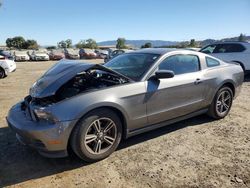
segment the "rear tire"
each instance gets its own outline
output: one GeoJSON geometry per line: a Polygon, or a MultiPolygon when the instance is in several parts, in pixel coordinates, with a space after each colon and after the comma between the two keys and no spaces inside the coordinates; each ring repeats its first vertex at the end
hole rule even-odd
{"type": "Polygon", "coordinates": [[[231,89],[229,87],[225,86],[220,89],[219,90],[216,94],[211,105],[210,105],[208,113],[209,116],[215,119],[221,119],[225,117],[229,112],[231,108],[233,100],[233,93],[231,89]]]}
{"type": "Polygon", "coordinates": [[[102,108],[89,113],[80,120],[77,124],[72,133],[70,141],[71,146],[76,155],[83,160],[87,162],[95,162],[103,159],[107,157],[116,150],[121,140],[122,136],[122,125],[120,119],[115,112],[111,110],[102,108]]]}

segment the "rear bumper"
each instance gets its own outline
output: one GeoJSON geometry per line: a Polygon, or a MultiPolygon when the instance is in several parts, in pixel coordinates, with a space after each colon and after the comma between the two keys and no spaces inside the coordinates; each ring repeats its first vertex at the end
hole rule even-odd
{"type": "Polygon", "coordinates": [[[54,124],[49,124],[46,122],[37,122],[30,119],[26,115],[25,111],[21,110],[21,103],[16,104],[18,105],[13,106],[10,110],[8,115],[6,119],[10,128],[16,133],[17,138],[21,143],[29,146],[39,151],[43,155],[49,157],[63,157],[67,156],[67,145],[71,130],[71,121],[62,122],[58,122],[54,124]]]}

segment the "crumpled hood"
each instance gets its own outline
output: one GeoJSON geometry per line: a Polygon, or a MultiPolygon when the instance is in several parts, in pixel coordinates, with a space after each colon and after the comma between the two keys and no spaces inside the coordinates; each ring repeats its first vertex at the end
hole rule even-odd
{"type": "Polygon", "coordinates": [[[127,78],[114,71],[99,64],[87,63],[80,62],[76,61],[67,60],[63,59],[53,66],[40,78],[36,81],[30,89],[30,95],[33,97],[38,98],[42,98],[54,95],[59,88],[64,84],[75,76],[79,73],[86,71],[91,68],[96,68],[119,75],[127,79],[127,78]]]}

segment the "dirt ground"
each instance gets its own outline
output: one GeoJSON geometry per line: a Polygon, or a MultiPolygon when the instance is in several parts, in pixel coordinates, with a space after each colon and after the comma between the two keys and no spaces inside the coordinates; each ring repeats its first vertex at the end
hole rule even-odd
{"type": "Polygon", "coordinates": [[[197,117],[137,136],[131,138],[122,142],[118,150],[105,160],[91,164],[83,163],[75,157],[71,157],[60,159],[50,159],[40,156],[36,151],[21,145],[16,141],[15,136],[6,125],[5,118],[10,107],[27,95],[29,89],[33,82],[51,66],[54,62],[33,62],[28,63],[17,63],[17,71],[13,73],[6,78],[0,80],[0,187],[10,186],[15,187],[121,187],[250,187],[250,78],[245,81],[239,97],[235,100],[230,114],[224,120],[214,121],[204,115],[197,117]]]}

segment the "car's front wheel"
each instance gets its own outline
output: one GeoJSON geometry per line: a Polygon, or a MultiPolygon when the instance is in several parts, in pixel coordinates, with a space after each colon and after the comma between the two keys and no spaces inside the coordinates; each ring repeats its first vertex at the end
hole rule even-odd
{"type": "Polygon", "coordinates": [[[6,76],[5,72],[1,67],[0,69],[0,79],[5,77],[6,76]]]}
{"type": "Polygon", "coordinates": [[[208,114],[212,117],[216,119],[220,119],[225,117],[229,112],[231,108],[233,100],[233,94],[232,89],[226,86],[219,89],[219,90],[216,94],[212,103],[210,106],[208,114]]]}
{"type": "Polygon", "coordinates": [[[104,159],[104,158],[108,157],[111,153],[115,151],[121,140],[122,134],[122,125],[120,119],[114,111],[107,109],[99,109],[89,113],[79,121],[73,131],[70,142],[71,142],[71,146],[73,150],[79,157],[85,161],[89,162],[93,162],[104,159]]]}

